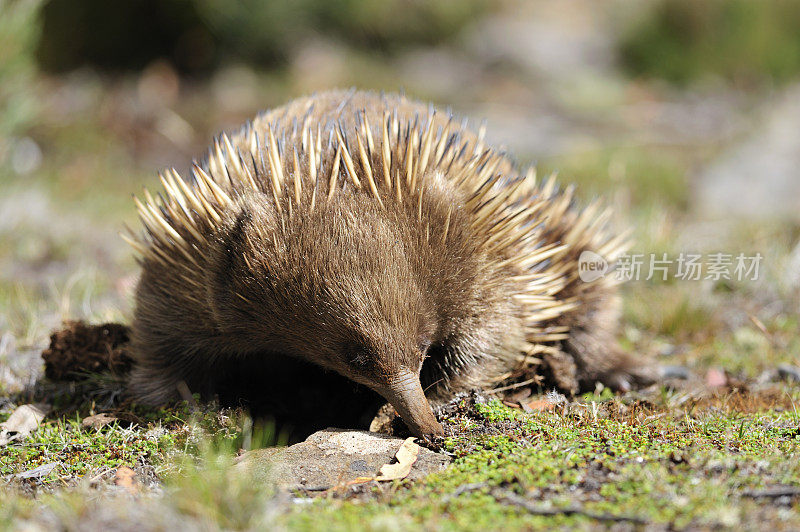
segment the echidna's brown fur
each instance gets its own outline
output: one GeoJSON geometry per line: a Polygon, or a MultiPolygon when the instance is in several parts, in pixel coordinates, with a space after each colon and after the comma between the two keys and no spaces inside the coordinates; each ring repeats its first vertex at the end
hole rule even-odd
{"type": "Polygon", "coordinates": [[[552,178],[539,184],[532,169],[521,174],[503,153],[485,145],[482,138],[446,114],[399,96],[350,91],[325,93],[297,100],[261,115],[234,134],[217,138],[205,163],[194,167],[193,180],[184,180],[172,169],[163,174],[164,195],[136,200],[146,232],[128,238],[141,253],[143,268],[137,294],[133,337],[136,362],[130,389],[141,402],[158,403],[173,397],[181,380],[193,391],[210,391],[219,368],[248,358],[299,357],[381,391],[401,372],[420,375],[428,398],[440,400],[467,388],[503,386],[549,370],[556,383],[571,392],[599,381],[625,388],[637,372],[615,344],[617,311],[614,282],[606,277],[587,284],[578,279],[577,257],[588,248],[612,261],[626,247],[626,238],[607,235],[608,214],[594,204],[579,210],[570,189],[560,189],[552,178]]]}

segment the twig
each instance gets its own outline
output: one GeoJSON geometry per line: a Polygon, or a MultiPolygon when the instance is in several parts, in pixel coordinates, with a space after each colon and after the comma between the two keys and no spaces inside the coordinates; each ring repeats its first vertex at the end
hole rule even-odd
{"type": "MultiPolygon", "coordinates": [[[[543,508],[536,505],[509,490],[498,488],[494,488],[489,492],[498,502],[505,503],[523,508],[530,514],[542,516],[575,515],[580,515],[600,521],[615,522],[628,522],[638,524],[648,524],[648,520],[640,517],[591,512],[578,506],[571,506],[559,508],[543,508]]],[[[452,499],[464,493],[481,489],[489,485],[485,482],[461,485],[452,493],[447,495],[442,499],[442,503],[447,503],[452,499]]]]}
{"type": "Polygon", "coordinates": [[[441,503],[446,504],[448,503],[453,499],[467,492],[474,491],[484,488],[488,487],[488,484],[485,482],[479,482],[477,483],[471,483],[462,485],[457,488],[452,493],[448,494],[443,497],[441,503]]]}
{"type": "Polygon", "coordinates": [[[800,488],[788,486],[782,486],[780,487],[769,488],[762,490],[746,490],[741,492],[740,495],[744,497],[755,498],[769,498],[792,497],[800,496],[800,488]]]}
{"type": "Polygon", "coordinates": [[[523,508],[530,514],[542,516],[573,515],[581,515],[599,521],[622,522],[629,522],[639,524],[648,524],[647,520],[636,516],[616,515],[604,513],[597,513],[586,510],[578,506],[570,506],[558,508],[543,508],[535,505],[524,498],[508,490],[496,489],[491,492],[497,501],[506,503],[523,508]]]}
{"type": "Polygon", "coordinates": [[[521,382],[515,383],[507,386],[491,389],[486,391],[486,393],[495,393],[517,388],[522,387],[529,384],[535,383],[538,379],[537,378],[533,378],[521,382]]]}
{"type": "Polygon", "coordinates": [[[188,386],[185,381],[181,380],[176,385],[178,391],[182,399],[186,401],[188,405],[191,412],[196,412],[199,410],[199,406],[197,402],[194,398],[188,386]]]}
{"type": "Polygon", "coordinates": [[[753,315],[748,313],[748,316],[750,320],[756,327],[767,339],[771,345],[775,346],[776,344],[774,336],[769,332],[761,320],[757,317],[753,315]]]}
{"type": "Polygon", "coordinates": [[[297,486],[291,491],[298,490],[296,491],[315,492],[322,492],[326,491],[335,487],[336,486],[330,485],[323,485],[319,486],[313,486],[309,487],[301,486],[297,486]]]}
{"type": "Polygon", "coordinates": [[[108,468],[101,471],[101,472],[89,479],[89,483],[93,483],[99,481],[102,477],[106,475],[110,472],[114,471],[114,469],[112,468],[108,468]]]}

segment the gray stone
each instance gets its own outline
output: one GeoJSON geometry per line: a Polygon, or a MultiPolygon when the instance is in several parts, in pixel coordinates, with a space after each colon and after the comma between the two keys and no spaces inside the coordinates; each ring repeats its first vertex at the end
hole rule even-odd
{"type": "Polygon", "coordinates": [[[541,0],[522,4],[519,8],[508,14],[501,14],[481,20],[464,36],[466,48],[487,64],[500,61],[509,63],[535,76],[545,76],[549,78],[572,78],[581,73],[603,71],[612,68],[614,59],[612,36],[602,17],[602,8],[598,8],[597,3],[590,0],[563,0],[559,2],[541,0]]]}
{"type": "Polygon", "coordinates": [[[690,379],[692,375],[690,370],[686,366],[672,365],[666,365],[661,367],[661,378],[666,379],[673,379],[686,380],[690,379]]]}
{"type": "MultiPolygon", "coordinates": [[[[359,477],[369,477],[377,475],[381,466],[391,462],[404,440],[372,432],[328,428],[311,435],[303,442],[288,447],[259,449],[247,452],[237,459],[235,469],[252,474],[255,481],[276,484],[279,489],[303,489],[311,491],[318,491],[343,485],[359,477]]],[[[449,464],[451,458],[422,447],[407,479],[416,480],[430,473],[442,470],[449,464]]]]}
{"type": "Polygon", "coordinates": [[[765,113],[763,125],[754,127],[752,133],[740,144],[730,149],[701,173],[698,180],[695,209],[711,217],[744,217],[756,219],[771,219],[784,217],[797,219],[800,211],[800,182],[798,170],[800,166],[800,134],[797,126],[800,122],[800,85],[795,85],[786,90],[782,97],[769,104],[770,108],[765,113]]]}

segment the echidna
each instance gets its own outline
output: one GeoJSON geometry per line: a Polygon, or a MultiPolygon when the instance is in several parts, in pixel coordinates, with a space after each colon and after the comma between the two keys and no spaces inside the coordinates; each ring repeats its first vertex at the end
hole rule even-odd
{"type": "Polygon", "coordinates": [[[594,203],[581,210],[573,199],[573,190],[559,188],[553,178],[538,183],[533,169],[520,173],[510,159],[450,115],[397,95],[334,91],[303,98],[262,114],[230,136],[223,134],[214,141],[206,161],[193,167],[193,179],[183,179],[173,169],[162,173],[163,195],[135,200],[146,231],[128,238],[141,254],[142,274],[137,288],[133,338],[135,364],[129,388],[140,403],[161,403],[175,396],[181,381],[192,391],[211,391],[224,368],[254,360],[265,361],[264,385],[282,378],[268,368],[282,357],[298,357],[369,387],[389,401],[416,435],[442,434],[429,402],[443,401],[460,390],[498,387],[548,372],[554,383],[570,393],[599,381],[623,389],[641,377],[633,360],[619,349],[614,338],[618,313],[613,279],[606,277],[585,284],[578,277],[578,256],[588,249],[611,261],[626,248],[626,237],[608,235],[608,215],[594,203]]]}

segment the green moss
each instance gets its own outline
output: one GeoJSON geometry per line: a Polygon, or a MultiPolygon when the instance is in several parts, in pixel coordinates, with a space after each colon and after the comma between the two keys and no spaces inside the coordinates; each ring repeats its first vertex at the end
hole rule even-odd
{"type": "MultiPolygon", "coordinates": [[[[0,476],[20,473],[51,462],[58,462],[58,466],[48,477],[48,482],[69,480],[76,481],[88,474],[95,474],[106,469],[147,464],[154,466],[156,475],[175,469],[175,453],[182,455],[230,455],[237,449],[279,444],[286,441],[277,437],[272,426],[256,424],[241,411],[220,411],[212,407],[201,410],[193,410],[184,402],[172,408],[157,409],[134,407],[127,415],[128,422],[115,421],[99,429],[83,428],[81,423],[91,407],[91,403],[76,404],[76,399],[62,394],[53,405],[55,412],[66,405],[73,414],[46,420],[35,432],[22,442],[9,444],[0,454],[0,476]]],[[[4,421],[12,412],[0,413],[0,422],[4,421]]]]}
{"type": "Polygon", "coordinates": [[[81,428],[80,419],[47,421],[32,435],[21,444],[7,446],[0,456],[0,475],[16,474],[48,463],[57,462],[58,466],[44,482],[56,482],[61,478],[79,479],[88,474],[96,474],[105,469],[148,463],[156,463],[163,459],[166,451],[175,445],[177,435],[169,431],[152,431],[124,428],[115,422],[99,430],[81,428]]]}
{"type": "Polygon", "coordinates": [[[601,389],[594,392],[583,394],[581,397],[582,400],[588,403],[595,402],[601,402],[610,400],[614,398],[614,393],[611,389],[606,387],[602,387],[601,389]]]}
{"type": "Polygon", "coordinates": [[[524,422],[514,434],[455,437],[448,440],[448,450],[457,457],[452,467],[403,492],[395,493],[390,502],[365,505],[351,502],[323,501],[290,513],[285,522],[293,529],[313,529],[322,523],[337,530],[360,524],[368,529],[380,528],[387,522],[402,530],[418,527],[469,530],[597,525],[591,518],[575,514],[543,518],[502,504],[491,493],[493,489],[508,489],[528,497],[533,503],[558,507],[580,503],[586,511],[646,519],[650,523],[682,527],[697,524],[732,526],[743,523],[759,503],[736,497],[740,491],[777,481],[800,484],[800,467],[794,463],[785,469],[786,460],[800,456],[800,440],[795,432],[775,427],[797,424],[798,413],[770,409],[754,415],[710,411],[697,416],[665,415],[643,425],[601,408],[599,417],[564,415],[547,412],[506,416],[503,405],[492,403],[478,407],[482,414],[501,420],[524,418],[524,422]],[[452,495],[462,486],[476,486],[458,496],[452,495]]]}
{"type": "MultiPolygon", "coordinates": [[[[524,413],[493,400],[461,415],[472,418],[470,429],[446,440],[444,448],[454,459],[452,466],[415,484],[397,481],[369,502],[328,498],[286,508],[279,515],[272,512],[273,487],[253,483],[230,467],[235,450],[252,445],[257,433],[238,412],[192,411],[186,404],[174,409],[136,412],[143,422],[128,428],[113,424],[100,430],[83,430],[78,418],[48,421],[25,444],[8,447],[2,455],[0,475],[13,474],[56,460],[60,465],[44,482],[50,485],[122,465],[153,465],[166,486],[162,503],[180,519],[194,520],[233,530],[274,524],[294,529],[414,529],[473,530],[595,526],[600,523],[581,513],[540,517],[504,503],[501,495],[510,491],[543,508],[581,507],[585,512],[645,520],[655,526],[755,526],[753,518],[768,502],[741,498],[742,491],[776,485],[800,485],[800,412],[790,405],[800,403],[800,391],[787,389],[763,396],[734,395],[680,408],[629,403],[602,394],[554,411],[524,413]],[[756,400],[753,409],[742,408],[741,398],[756,400]]],[[[24,499],[14,495],[0,513],[0,523],[32,511],[24,499]]],[[[44,497],[44,505],[59,504],[60,511],[77,512],[86,505],[66,494],[57,499],[44,497]]],[[[785,526],[800,526],[800,508],[782,513],[785,526]]]]}
{"type": "Polygon", "coordinates": [[[474,408],[489,422],[508,421],[513,421],[519,419],[519,411],[510,408],[504,405],[497,399],[493,398],[484,404],[477,403],[474,408]]]}

